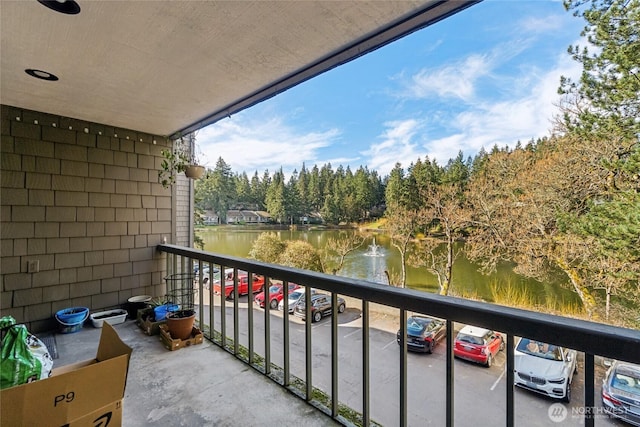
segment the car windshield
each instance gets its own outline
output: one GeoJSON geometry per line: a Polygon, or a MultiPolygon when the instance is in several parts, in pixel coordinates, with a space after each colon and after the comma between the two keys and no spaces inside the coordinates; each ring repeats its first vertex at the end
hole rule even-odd
{"type": "Polygon", "coordinates": [[[280,289],[281,289],[280,286],[274,285],[269,288],[269,292],[270,294],[279,293],[280,289]]]}
{"type": "Polygon", "coordinates": [[[292,300],[296,300],[301,299],[299,298],[305,294],[301,292],[293,292],[289,295],[289,299],[292,300]]]}
{"type": "Polygon", "coordinates": [[[458,341],[463,342],[469,343],[477,345],[485,345],[483,337],[479,337],[471,335],[463,334],[459,334],[457,338],[458,341]]]}
{"type": "Polygon", "coordinates": [[[412,329],[425,327],[429,330],[429,326],[433,326],[432,321],[432,319],[416,317],[410,317],[407,321],[407,327],[412,329]]]}
{"type": "Polygon", "coordinates": [[[561,348],[554,345],[530,340],[526,338],[522,338],[517,347],[517,350],[523,353],[529,354],[534,356],[551,360],[559,361],[563,360],[561,348]]]}
{"type": "Polygon", "coordinates": [[[640,397],[640,374],[628,371],[622,372],[616,371],[611,383],[611,386],[617,389],[625,392],[634,394],[640,397]]]}

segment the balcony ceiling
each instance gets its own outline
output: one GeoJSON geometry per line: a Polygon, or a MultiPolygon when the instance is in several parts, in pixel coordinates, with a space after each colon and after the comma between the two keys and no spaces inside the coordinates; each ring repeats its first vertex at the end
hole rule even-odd
{"type": "Polygon", "coordinates": [[[299,83],[457,12],[477,2],[477,0],[441,1],[154,1],[100,1],[78,0],[80,14],[71,15],[55,12],[35,0],[1,0],[0,5],[1,77],[0,100],[2,104],[166,136],[189,132],[233,114],[299,83]],[[25,73],[25,69],[36,69],[54,74],[60,80],[50,81],[33,78],[25,73]]]}

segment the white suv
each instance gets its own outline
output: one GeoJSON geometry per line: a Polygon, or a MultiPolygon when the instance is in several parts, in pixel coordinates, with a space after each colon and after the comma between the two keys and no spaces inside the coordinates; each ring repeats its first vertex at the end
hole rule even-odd
{"type": "Polygon", "coordinates": [[[514,381],[515,385],[555,398],[570,402],[572,377],[576,372],[577,351],[550,344],[539,342],[525,338],[521,338],[514,352],[514,359],[515,370],[514,381]]]}

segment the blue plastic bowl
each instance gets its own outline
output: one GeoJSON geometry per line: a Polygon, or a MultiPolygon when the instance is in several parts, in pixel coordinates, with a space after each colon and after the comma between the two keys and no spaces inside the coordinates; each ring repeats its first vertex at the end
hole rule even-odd
{"type": "Polygon", "coordinates": [[[175,304],[166,304],[168,305],[163,305],[155,307],[154,310],[155,318],[156,322],[159,321],[165,320],[168,312],[172,312],[177,311],[179,310],[179,306],[175,304]]]}

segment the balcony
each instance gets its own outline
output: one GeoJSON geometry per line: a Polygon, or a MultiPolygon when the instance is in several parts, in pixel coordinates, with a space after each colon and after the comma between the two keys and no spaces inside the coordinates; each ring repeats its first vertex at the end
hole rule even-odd
{"type": "MultiPolygon", "coordinates": [[[[425,425],[551,425],[548,410],[556,401],[514,387],[514,344],[516,337],[524,336],[574,349],[579,352],[579,373],[574,379],[574,390],[565,425],[613,425],[608,416],[601,413],[599,394],[603,359],[616,359],[640,363],[640,331],[402,289],[334,276],[288,268],[171,245],[162,244],[156,248],[166,255],[167,274],[194,270],[194,265],[219,268],[223,271],[242,270],[271,279],[300,284],[330,293],[335,305],[338,295],[347,299],[346,313],[335,312],[318,323],[312,323],[308,304],[306,320],[265,306],[264,310],[254,306],[251,298],[234,293],[229,300],[213,294],[213,286],[203,286],[202,276],[194,282],[197,289],[197,319],[206,336],[205,345],[169,353],[152,339],[136,332],[132,324],[123,325],[118,331],[133,341],[134,350],[125,403],[125,425],[151,425],[171,420],[199,424],[214,423],[246,425],[259,425],[276,420],[285,425],[425,425]],[[460,324],[471,324],[499,331],[505,335],[507,344],[502,364],[496,364],[489,370],[453,358],[453,334],[460,324]],[[409,312],[432,315],[446,320],[447,336],[431,355],[408,354],[406,333],[400,335],[400,346],[396,344],[395,330],[405,323],[409,312]],[[490,389],[469,390],[470,385],[495,380],[490,389]]],[[[75,339],[72,335],[60,337],[65,341],[75,339]]]]}

